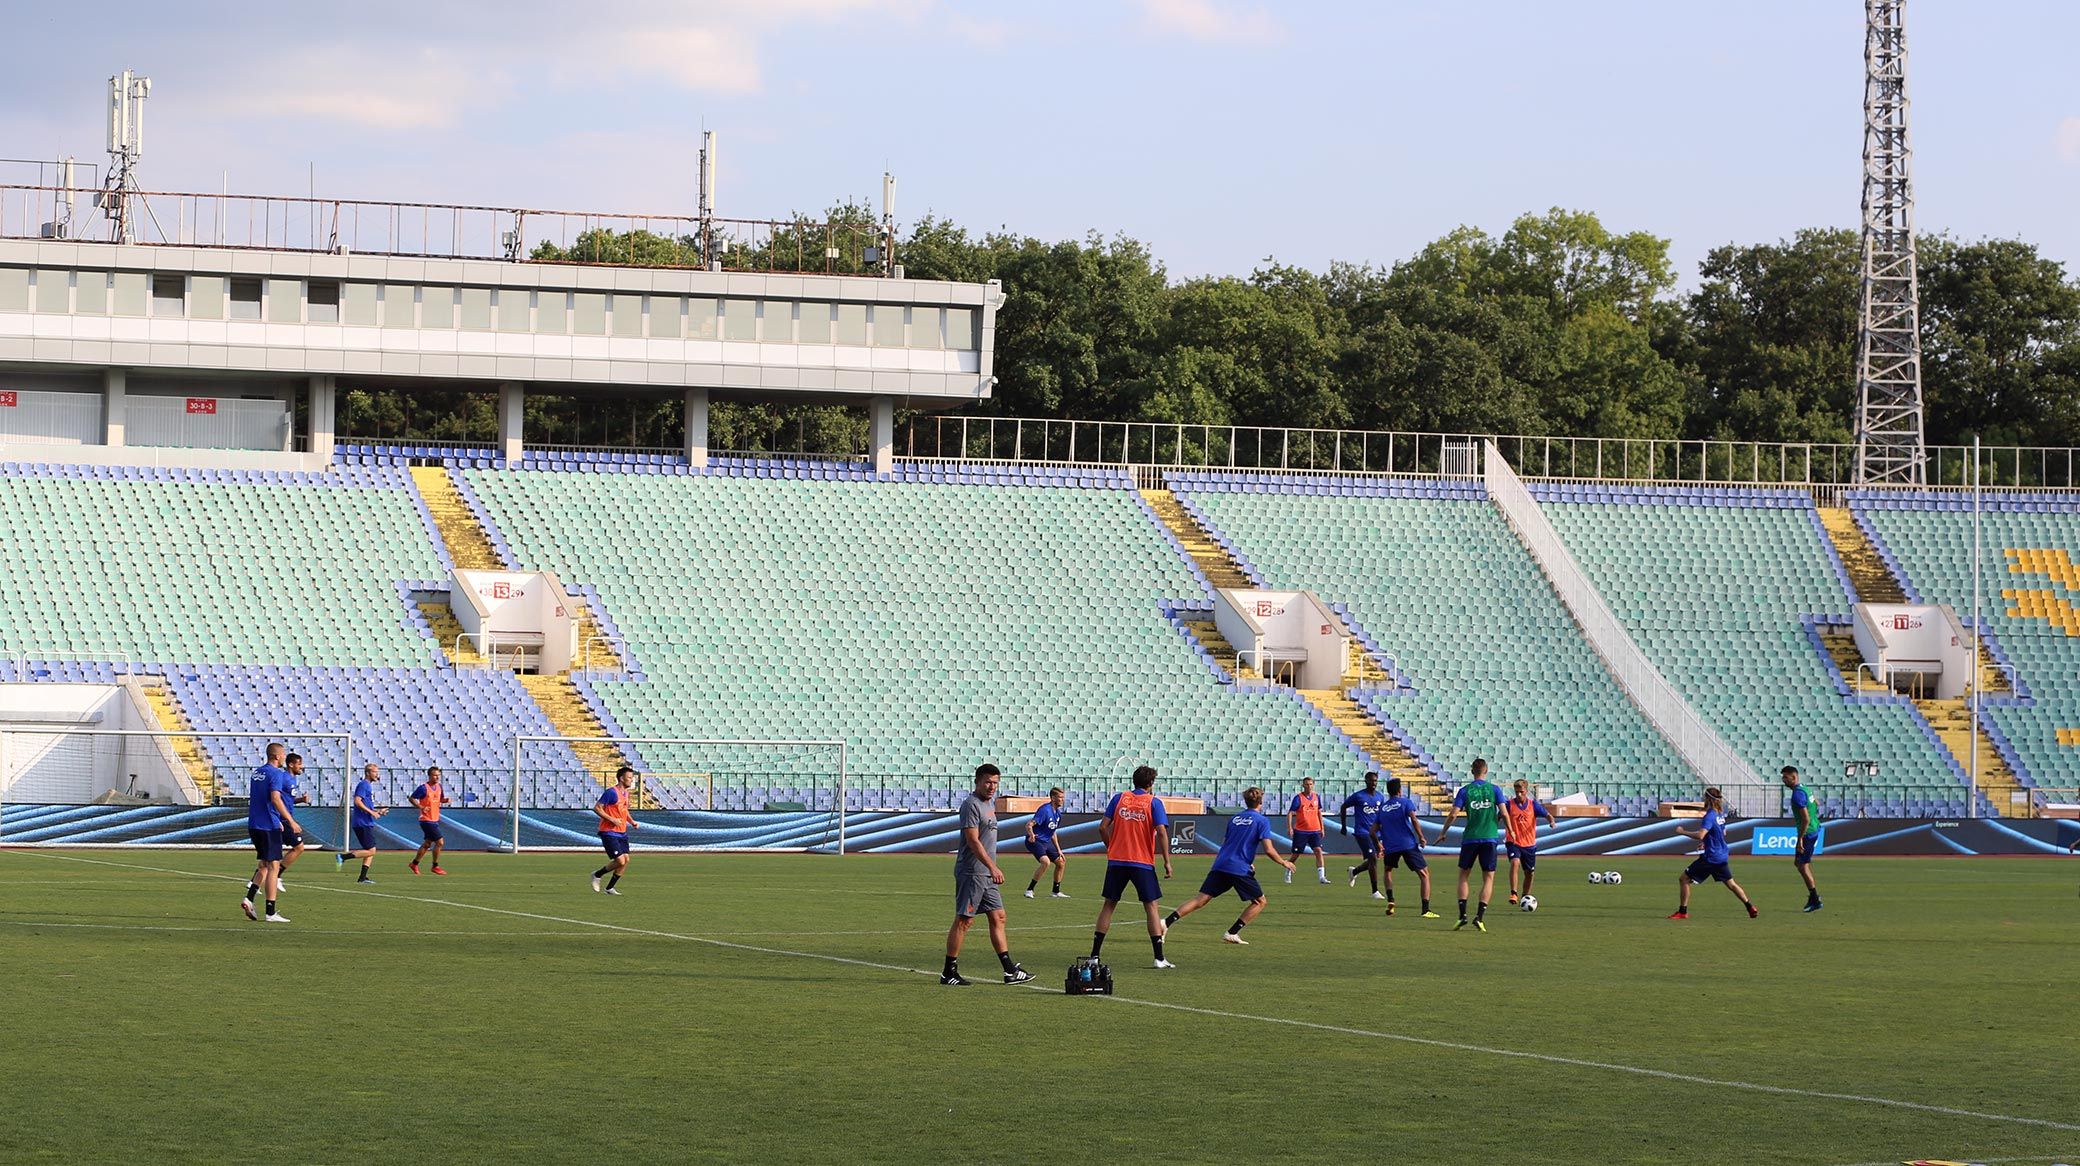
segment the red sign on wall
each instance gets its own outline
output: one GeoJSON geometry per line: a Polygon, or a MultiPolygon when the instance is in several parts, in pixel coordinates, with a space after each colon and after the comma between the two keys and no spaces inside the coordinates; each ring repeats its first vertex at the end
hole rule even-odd
{"type": "Polygon", "coordinates": [[[0,407],[17,407],[18,401],[16,391],[8,390],[0,391],[0,407]]]}
{"type": "Polygon", "coordinates": [[[186,414],[214,415],[217,413],[217,399],[211,398],[197,398],[191,397],[186,399],[186,414]]]}

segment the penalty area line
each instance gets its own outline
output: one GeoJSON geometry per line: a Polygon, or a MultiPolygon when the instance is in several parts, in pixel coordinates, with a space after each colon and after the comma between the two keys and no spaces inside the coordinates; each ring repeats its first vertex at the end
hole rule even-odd
{"type": "MultiPolygon", "coordinates": [[[[1870,1095],[1817,1090],[1704,1076],[1523,1050],[1509,1049],[1283,1017],[1237,1012],[1117,995],[1099,998],[1117,1003],[1227,1020],[1252,1022],[1531,1062],[1625,1074],[1659,1080],[1772,1095],[1855,1103],[1950,1117],[1966,1118],[2080,1133],[2080,1123],[1959,1108],[1870,1095]]],[[[589,920],[569,918],[450,900],[337,887],[311,886],[314,890],[445,906],[503,916],[695,943],[720,949],[802,959],[916,975],[937,976],[930,970],[820,953],[805,952],[589,920]]],[[[37,857],[221,881],[244,882],[242,877],[32,851],[37,857]]],[[[1032,989],[1059,994],[1059,989],[1029,983],[1032,989]]]]}

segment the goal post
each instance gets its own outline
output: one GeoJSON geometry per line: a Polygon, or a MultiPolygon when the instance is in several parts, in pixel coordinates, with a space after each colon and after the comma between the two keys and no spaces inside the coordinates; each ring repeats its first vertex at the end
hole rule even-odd
{"type": "Polygon", "coordinates": [[[585,850],[595,846],[593,806],[622,763],[635,770],[634,802],[638,811],[656,812],[649,840],[637,835],[634,846],[651,850],[794,849],[835,846],[841,856],[846,850],[848,743],[841,739],[731,739],[614,736],[517,736],[512,739],[510,845],[512,850],[585,850]],[[739,823],[733,840],[723,818],[695,816],[745,812],[778,811],[796,815],[786,830],[758,835],[739,823]]]}
{"type": "MultiPolygon", "coordinates": [[[[192,812],[246,804],[248,775],[263,762],[266,743],[278,742],[306,759],[302,786],[315,810],[340,809],[337,838],[346,839],[354,749],[352,734],[330,731],[133,730],[17,721],[0,723],[0,843],[38,846],[244,845],[243,814],[232,829],[225,815],[192,812]],[[111,812],[84,813],[83,807],[111,807],[138,811],[118,821],[111,812]]],[[[313,842],[331,842],[330,815],[325,814],[323,831],[313,830],[313,842]]]]}

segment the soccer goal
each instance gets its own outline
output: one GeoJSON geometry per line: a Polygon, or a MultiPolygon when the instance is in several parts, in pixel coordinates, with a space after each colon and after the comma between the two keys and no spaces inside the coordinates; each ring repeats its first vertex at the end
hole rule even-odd
{"type": "Polygon", "coordinates": [[[520,736],[513,739],[511,788],[513,792],[510,845],[513,850],[584,850],[598,846],[594,804],[623,764],[635,770],[634,803],[641,816],[633,847],[652,850],[845,849],[848,746],[844,740],[708,739],[645,737],[520,736]],[[724,816],[760,813],[758,818],[724,816]]]}
{"type": "Polygon", "coordinates": [[[311,810],[298,818],[313,842],[332,846],[347,835],[343,793],[354,762],[353,739],[348,733],[299,731],[241,732],[134,730],[15,721],[0,725],[0,844],[49,846],[246,846],[246,810],[249,776],[265,759],[266,744],[279,742],[305,762],[299,789],[310,796],[311,810]]]}

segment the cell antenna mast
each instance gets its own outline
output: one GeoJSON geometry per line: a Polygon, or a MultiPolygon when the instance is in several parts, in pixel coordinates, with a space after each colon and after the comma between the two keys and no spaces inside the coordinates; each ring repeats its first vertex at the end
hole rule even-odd
{"type": "Polygon", "coordinates": [[[140,189],[137,171],[142,152],[143,134],[143,102],[150,94],[151,80],[126,70],[108,80],[108,149],[110,164],[106,189],[98,200],[113,225],[112,236],[116,242],[135,242],[135,226],[132,202],[140,189]]]}
{"type": "Polygon", "coordinates": [[[701,147],[698,158],[698,204],[699,244],[703,262],[710,270],[719,270],[719,258],[714,251],[716,136],[713,131],[703,131],[701,147]]]}
{"type": "Polygon", "coordinates": [[[1856,481],[1868,484],[1924,484],[1925,478],[1924,404],[1922,391],[1916,244],[1914,230],[1904,14],[1905,0],[1867,0],[1863,155],[1861,303],[1859,341],[1856,481]]]}

